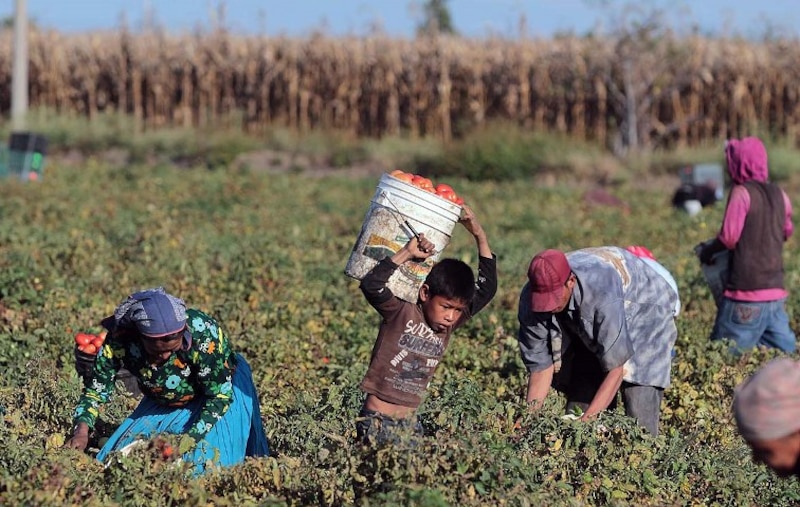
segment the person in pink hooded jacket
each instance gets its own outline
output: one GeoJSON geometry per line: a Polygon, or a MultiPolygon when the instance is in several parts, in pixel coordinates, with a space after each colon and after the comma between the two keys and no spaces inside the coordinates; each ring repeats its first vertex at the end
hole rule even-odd
{"type": "Polygon", "coordinates": [[[699,253],[700,261],[710,265],[715,254],[727,248],[731,252],[727,281],[711,335],[711,340],[728,339],[735,343],[734,352],[740,353],[756,346],[772,347],[787,352],[795,352],[796,338],[785,310],[785,303],[788,293],[784,285],[783,244],[793,234],[792,207],[787,194],[775,184],[768,181],[768,157],[763,142],[755,137],[728,140],[725,149],[728,172],[733,183],[720,231],[714,241],[702,248],[699,253]]]}

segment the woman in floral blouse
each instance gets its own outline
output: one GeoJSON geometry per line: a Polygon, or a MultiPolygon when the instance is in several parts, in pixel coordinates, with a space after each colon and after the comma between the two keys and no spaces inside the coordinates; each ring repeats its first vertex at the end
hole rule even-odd
{"type": "Polygon", "coordinates": [[[182,300],[167,293],[160,287],[139,292],[128,297],[103,324],[111,331],[97,356],[91,376],[87,377],[82,395],[74,413],[75,429],[67,446],[84,451],[88,443],[89,430],[94,427],[101,405],[108,402],[114,390],[116,372],[124,367],[136,377],[144,398],[132,414],[124,421],[98,453],[97,459],[103,461],[112,451],[117,451],[138,440],[146,440],[161,434],[188,434],[194,441],[194,447],[183,455],[184,460],[195,464],[195,473],[202,473],[209,461],[221,466],[229,466],[242,462],[245,456],[265,456],[269,455],[268,442],[261,419],[258,399],[249,366],[242,356],[233,351],[230,343],[217,322],[199,310],[186,309],[182,300]]]}

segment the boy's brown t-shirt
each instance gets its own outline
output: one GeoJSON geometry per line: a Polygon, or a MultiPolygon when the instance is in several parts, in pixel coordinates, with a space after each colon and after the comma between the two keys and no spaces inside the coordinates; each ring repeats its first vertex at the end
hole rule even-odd
{"type": "Polygon", "coordinates": [[[460,319],[447,332],[435,333],[426,323],[421,306],[404,301],[394,296],[386,285],[390,276],[399,267],[386,257],[362,279],[361,288],[370,304],[382,315],[382,320],[368,370],[361,384],[361,389],[368,394],[373,394],[385,402],[413,408],[418,407],[449,342],[452,332],[461,326],[487,304],[496,293],[496,258],[480,258],[475,297],[460,319]]]}

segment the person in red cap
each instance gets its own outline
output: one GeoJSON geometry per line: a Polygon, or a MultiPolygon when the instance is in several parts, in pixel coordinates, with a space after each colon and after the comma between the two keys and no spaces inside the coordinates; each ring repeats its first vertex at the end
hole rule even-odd
{"type": "Polygon", "coordinates": [[[582,412],[581,420],[592,419],[605,410],[616,405],[617,393],[621,392],[626,414],[634,418],[653,435],[657,435],[663,391],[670,385],[671,354],[678,333],[674,321],[680,306],[674,280],[651,266],[652,260],[647,261],[623,248],[607,246],[579,250],[568,253],[553,249],[542,251],[533,257],[528,270],[528,281],[521,291],[518,308],[519,330],[518,339],[522,360],[529,372],[529,379],[526,400],[533,410],[540,408],[551,386],[567,395],[567,413],[573,413],[578,406],[582,412]]]}

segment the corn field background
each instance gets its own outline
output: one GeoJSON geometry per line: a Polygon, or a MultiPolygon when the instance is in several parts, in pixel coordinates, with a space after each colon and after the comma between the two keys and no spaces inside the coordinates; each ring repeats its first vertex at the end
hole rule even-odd
{"type": "MultiPolygon", "coordinates": [[[[491,120],[509,120],[529,129],[555,132],[605,145],[620,153],[632,148],[689,147],[708,141],[760,132],[796,141],[800,119],[800,71],[795,63],[800,57],[800,41],[721,39],[677,35],[662,27],[646,26],[606,37],[566,36],[549,39],[466,39],[444,36],[401,39],[377,35],[370,37],[330,37],[320,34],[302,38],[236,35],[222,28],[204,33],[173,35],[158,30],[136,33],[126,30],[73,34],[33,30],[30,39],[30,106],[91,118],[106,111],[132,116],[141,130],[163,127],[235,127],[254,134],[274,125],[305,131],[330,128],[369,138],[404,133],[414,137],[434,136],[448,142],[491,120]]],[[[0,110],[10,109],[12,32],[0,30],[0,110]]]]}

